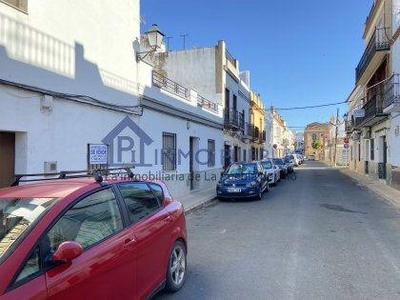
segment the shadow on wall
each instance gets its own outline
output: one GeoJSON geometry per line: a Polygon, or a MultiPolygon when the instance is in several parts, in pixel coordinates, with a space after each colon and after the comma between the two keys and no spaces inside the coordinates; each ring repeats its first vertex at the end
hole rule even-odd
{"type": "Polygon", "coordinates": [[[137,85],[134,80],[127,79],[100,68],[95,64],[85,59],[84,54],[84,46],[78,43],[71,45],[38,30],[0,13],[0,66],[0,78],[10,81],[29,85],[59,92],[85,95],[100,99],[114,104],[125,105],[137,105],[137,100],[137,85]]]}

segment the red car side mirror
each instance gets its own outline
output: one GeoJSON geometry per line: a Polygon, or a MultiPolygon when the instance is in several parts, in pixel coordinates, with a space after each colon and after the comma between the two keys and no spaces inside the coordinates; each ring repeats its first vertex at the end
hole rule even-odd
{"type": "Polygon", "coordinates": [[[52,258],[54,261],[66,263],[71,261],[82,254],[83,250],[82,246],[78,243],[73,241],[67,241],[60,244],[56,251],[52,256],[52,258]]]}

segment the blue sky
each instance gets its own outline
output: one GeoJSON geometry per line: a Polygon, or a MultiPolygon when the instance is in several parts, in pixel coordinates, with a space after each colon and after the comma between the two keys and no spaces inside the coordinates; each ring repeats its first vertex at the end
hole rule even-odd
{"type": "MultiPolygon", "coordinates": [[[[315,0],[292,0],[280,1],[258,0],[203,0],[199,1],[181,0],[141,0],[141,15],[147,24],[142,25],[142,31],[146,31],[153,23],[157,23],[162,31],[170,38],[170,49],[183,49],[183,41],[182,34],[188,34],[185,48],[215,46],[218,40],[225,40],[229,51],[235,58],[239,59],[241,71],[251,70],[251,88],[259,93],[267,106],[273,105],[278,108],[315,105],[345,101],[354,87],[355,79],[354,71],[364,51],[362,37],[366,18],[374,0],[337,0],[333,1],[315,0]]],[[[326,108],[286,111],[279,111],[290,126],[295,130],[297,126],[304,126],[315,121],[322,122],[328,121],[330,115],[336,114],[337,105],[326,108]]],[[[341,116],[346,111],[346,105],[340,105],[341,116]]]]}

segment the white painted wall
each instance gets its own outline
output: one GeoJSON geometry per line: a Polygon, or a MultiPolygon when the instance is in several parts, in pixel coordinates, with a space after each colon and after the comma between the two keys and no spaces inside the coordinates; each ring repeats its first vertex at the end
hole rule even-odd
{"type": "Polygon", "coordinates": [[[88,95],[106,101],[119,104],[130,105],[136,103],[137,88],[136,81],[136,63],[132,43],[140,37],[139,0],[124,0],[116,2],[109,1],[49,0],[29,0],[27,15],[0,2],[0,66],[0,78],[61,92],[88,95]]]}
{"type": "Polygon", "coordinates": [[[168,77],[184,86],[195,89],[200,95],[211,101],[223,104],[221,94],[217,94],[215,84],[216,86],[216,47],[208,47],[204,48],[168,52],[168,57],[163,68],[167,73],[167,77],[168,77]]]}

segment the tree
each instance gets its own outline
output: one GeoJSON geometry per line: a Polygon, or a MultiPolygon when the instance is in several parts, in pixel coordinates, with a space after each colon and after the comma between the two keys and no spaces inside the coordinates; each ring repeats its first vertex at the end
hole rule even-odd
{"type": "Polygon", "coordinates": [[[323,145],[322,144],[320,140],[317,140],[313,141],[311,145],[313,149],[317,150],[321,148],[322,148],[323,145]]]}

